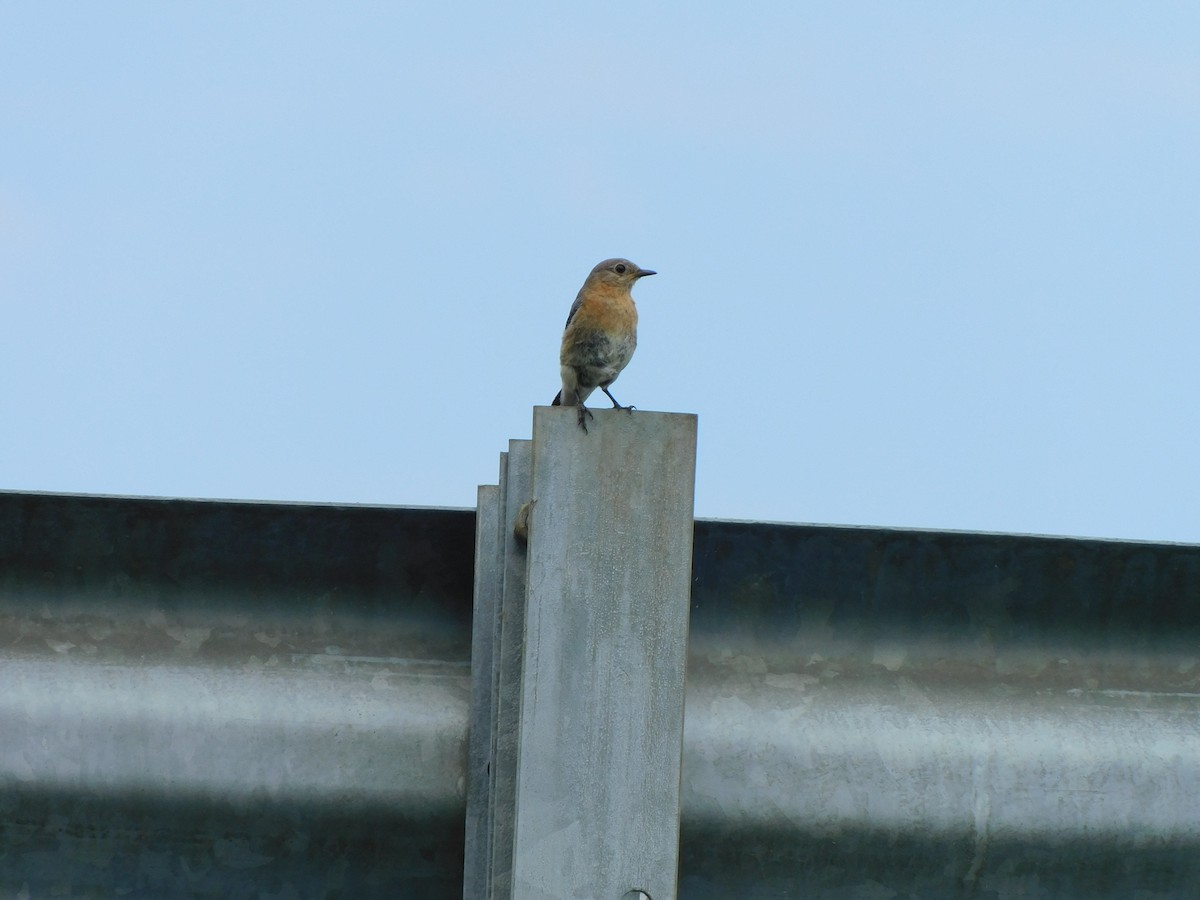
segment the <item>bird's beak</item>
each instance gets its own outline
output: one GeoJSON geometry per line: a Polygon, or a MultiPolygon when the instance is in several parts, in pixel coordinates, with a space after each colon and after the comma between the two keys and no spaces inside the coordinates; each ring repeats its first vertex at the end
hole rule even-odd
{"type": "Polygon", "coordinates": [[[657,274],[657,272],[653,270],[639,269],[638,274],[638,278],[657,274]]]}

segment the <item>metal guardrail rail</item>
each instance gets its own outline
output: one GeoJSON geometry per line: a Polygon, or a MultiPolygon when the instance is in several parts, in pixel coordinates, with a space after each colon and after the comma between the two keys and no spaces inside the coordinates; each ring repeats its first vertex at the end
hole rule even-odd
{"type": "MultiPolygon", "coordinates": [[[[686,900],[803,897],[1191,897],[1200,883],[1200,547],[1000,535],[700,521],[695,526],[683,765],[679,895],[686,900]]],[[[472,511],[196,501],[0,493],[0,892],[15,896],[458,897],[462,889],[475,516],[472,511]]]]}

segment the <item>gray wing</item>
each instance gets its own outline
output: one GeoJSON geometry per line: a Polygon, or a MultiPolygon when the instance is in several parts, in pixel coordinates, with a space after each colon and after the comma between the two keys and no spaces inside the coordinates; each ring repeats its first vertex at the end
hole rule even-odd
{"type": "Polygon", "coordinates": [[[564,326],[564,330],[569,326],[574,316],[582,304],[583,296],[582,288],[570,309],[566,322],[564,326]]]}

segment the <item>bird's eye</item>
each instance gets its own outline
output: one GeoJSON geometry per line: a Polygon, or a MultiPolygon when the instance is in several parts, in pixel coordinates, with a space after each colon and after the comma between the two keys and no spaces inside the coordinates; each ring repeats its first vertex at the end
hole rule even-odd
{"type": "Polygon", "coordinates": [[[614,268],[618,274],[624,274],[628,268],[624,264],[617,264],[614,268]]]}

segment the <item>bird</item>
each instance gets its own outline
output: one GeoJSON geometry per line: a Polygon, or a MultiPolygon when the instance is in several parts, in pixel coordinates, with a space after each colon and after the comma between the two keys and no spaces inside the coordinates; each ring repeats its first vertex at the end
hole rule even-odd
{"type": "Polygon", "coordinates": [[[586,418],[593,414],[584,406],[584,402],[597,386],[607,395],[614,408],[632,411],[634,406],[622,406],[609,391],[609,387],[629,362],[636,348],[638,313],[630,290],[639,279],[658,273],[640,267],[625,258],[611,258],[598,263],[590,272],[571,307],[564,330],[560,353],[562,388],[552,402],[553,406],[578,406],[578,425],[587,433],[586,418]]]}

